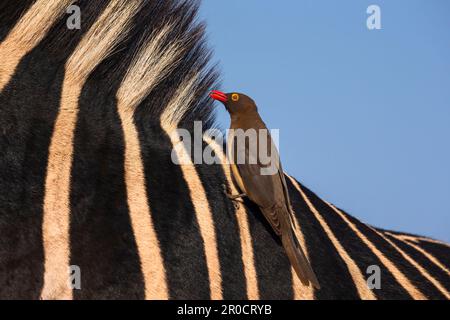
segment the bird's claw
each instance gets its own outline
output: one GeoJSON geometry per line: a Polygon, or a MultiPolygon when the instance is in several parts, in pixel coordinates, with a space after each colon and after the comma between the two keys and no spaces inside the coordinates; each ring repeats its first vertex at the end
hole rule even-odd
{"type": "Polygon", "coordinates": [[[224,184],[222,184],[223,191],[224,193],[227,197],[229,199],[233,202],[234,207],[237,211],[240,207],[240,204],[238,203],[244,203],[243,199],[241,198],[246,195],[245,194],[241,194],[235,195],[231,194],[231,189],[230,191],[229,187],[224,184]]]}

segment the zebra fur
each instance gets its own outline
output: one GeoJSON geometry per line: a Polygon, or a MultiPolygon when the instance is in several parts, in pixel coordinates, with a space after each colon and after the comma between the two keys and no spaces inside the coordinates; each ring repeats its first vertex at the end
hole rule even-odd
{"type": "MultiPolygon", "coordinates": [[[[202,121],[204,130],[214,127],[214,117],[207,92],[218,83],[218,73],[210,62],[210,53],[206,45],[204,26],[196,20],[198,1],[127,0],[36,0],[32,1],[5,1],[0,4],[0,205],[0,299],[448,299],[450,295],[450,245],[429,238],[379,229],[367,225],[320,198],[291,176],[287,180],[300,240],[322,285],[321,291],[302,286],[294,275],[280,243],[257,208],[249,202],[236,209],[222,191],[223,183],[234,189],[228,165],[175,165],[170,155],[177,141],[172,134],[177,127],[192,130],[194,120],[202,121]],[[67,30],[66,25],[66,7],[73,3],[81,7],[82,30],[67,30]],[[377,264],[381,269],[381,289],[373,290],[367,288],[367,267],[377,264]],[[69,265],[78,265],[81,271],[81,290],[67,287],[69,265]]],[[[222,146],[204,136],[204,146],[209,145],[223,160],[222,146]]]]}

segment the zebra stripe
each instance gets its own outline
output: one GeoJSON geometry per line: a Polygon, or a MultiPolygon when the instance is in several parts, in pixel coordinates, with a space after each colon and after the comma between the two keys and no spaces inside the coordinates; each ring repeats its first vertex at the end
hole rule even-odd
{"type": "Polygon", "coordinates": [[[159,83],[173,70],[182,53],[182,45],[174,41],[168,48],[164,48],[168,33],[174,26],[170,24],[166,24],[160,31],[144,44],[128,69],[126,76],[117,94],[119,112],[125,137],[125,166],[126,184],[128,192],[128,202],[135,238],[138,246],[139,254],[144,275],[147,298],[168,299],[168,292],[165,271],[158,241],[151,218],[146,191],[143,164],[138,133],[133,122],[135,109],[154,88],[159,83]]]}
{"type": "Polygon", "coordinates": [[[391,232],[390,233],[394,235],[402,238],[406,240],[411,241],[418,243],[418,242],[423,241],[432,243],[445,246],[450,248],[450,245],[444,242],[437,240],[436,240],[429,238],[424,237],[407,235],[403,234],[395,234],[391,232]]]}
{"type": "Polygon", "coordinates": [[[449,299],[448,245],[429,238],[378,230],[361,223],[334,206],[321,200],[289,175],[288,186],[293,204],[298,238],[322,285],[322,290],[302,286],[291,267],[282,248],[258,208],[247,201],[236,210],[222,191],[222,183],[228,185],[233,193],[237,192],[221,146],[206,136],[203,141],[221,158],[221,165],[174,165],[169,157],[173,150],[190,161],[189,150],[177,147],[180,141],[174,132],[178,127],[192,129],[192,120],[203,120],[205,129],[211,127],[211,103],[206,97],[207,89],[217,80],[213,70],[207,68],[209,57],[203,43],[203,27],[195,22],[196,5],[192,2],[107,0],[96,3],[80,1],[84,13],[83,32],[63,33],[64,21],[60,18],[71,0],[36,0],[15,24],[7,23],[9,30],[0,45],[0,55],[4,62],[0,67],[0,169],[3,177],[0,183],[0,271],[0,298],[84,299],[99,298],[179,299],[197,298],[228,299],[332,299],[345,298],[380,299],[392,297],[422,299],[449,299]],[[373,291],[368,289],[363,272],[365,265],[381,263],[386,269],[381,290],[373,291]],[[82,272],[82,290],[72,290],[67,286],[70,264],[80,265],[82,272]],[[42,97],[42,101],[31,101],[33,94],[42,97]]]}
{"type": "Polygon", "coordinates": [[[0,55],[3,61],[0,71],[0,92],[4,89],[5,85],[9,82],[17,67],[22,58],[36,46],[45,36],[53,24],[63,13],[66,9],[75,0],[38,0],[33,5],[16,24],[5,39],[0,45],[0,55]]]}
{"type": "MultiPolygon", "coordinates": [[[[159,45],[160,39],[167,31],[168,25],[157,36],[146,43],[132,63],[117,93],[118,109],[125,140],[125,177],[127,192],[127,202],[129,207],[134,236],[137,244],[142,271],[144,275],[146,298],[151,299],[157,298],[162,299],[168,299],[168,292],[165,271],[158,241],[153,224],[146,191],[143,164],[138,133],[133,122],[135,109],[144,98],[154,87],[158,80],[152,70],[156,66],[146,63],[149,57],[153,58],[155,47],[159,45]]],[[[173,61],[164,61],[163,65],[173,61]]]]}
{"type": "MultiPolygon", "coordinates": [[[[188,185],[190,197],[195,209],[195,213],[200,229],[201,236],[203,241],[206,257],[206,261],[208,268],[208,272],[210,287],[211,299],[216,300],[222,299],[222,279],[220,271],[219,257],[218,255],[217,242],[211,210],[209,206],[205,191],[194,165],[190,164],[191,165],[182,165],[181,169],[185,180],[188,185]]],[[[172,144],[177,152],[177,157],[180,159],[191,159],[184,148],[175,148],[176,145],[180,143],[176,136],[177,135],[170,134],[172,144]]]]}
{"type": "Polygon", "coordinates": [[[174,117],[174,111],[185,106],[185,108],[191,104],[192,95],[191,91],[196,85],[198,80],[196,75],[192,75],[182,84],[171,100],[161,116],[161,127],[169,137],[173,147],[177,154],[178,159],[188,160],[190,164],[181,166],[183,176],[188,186],[191,199],[194,206],[195,212],[203,241],[208,269],[208,273],[210,285],[211,299],[216,300],[222,299],[222,277],[220,271],[220,267],[217,240],[214,227],[214,222],[203,185],[187,151],[184,147],[178,147],[182,142],[174,131],[178,126],[180,118],[174,117]]]}
{"type": "MultiPolygon", "coordinates": [[[[294,300],[314,300],[314,289],[312,285],[308,286],[304,286],[301,282],[296,273],[294,269],[295,268],[291,268],[293,282],[294,300]]],[[[302,248],[308,260],[310,259],[309,251],[305,241],[304,233],[302,232],[297,216],[295,216],[293,220],[296,229],[295,232],[302,248]]]]}
{"type": "Polygon", "coordinates": [[[418,263],[412,259],[409,255],[402,250],[390,240],[380,232],[379,232],[373,228],[370,228],[386,241],[393,247],[411,264],[417,269],[418,269],[421,274],[429,281],[448,299],[450,299],[450,295],[448,291],[432,276],[418,263]]]}
{"type": "Polygon", "coordinates": [[[407,292],[415,299],[426,300],[426,297],[421,293],[419,289],[415,287],[405,275],[397,268],[395,264],[386,257],[366,236],[360,232],[354,224],[339,210],[331,204],[327,202],[327,203],[345,222],[356,234],[369,248],[380,260],[383,264],[392,274],[407,292]]]}
{"type": "MultiPolygon", "coordinates": [[[[255,266],[253,249],[246,211],[241,204],[236,210],[236,213],[239,226],[239,230],[243,264],[244,264],[244,272],[246,281],[247,297],[250,300],[259,300],[258,281],[255,266]]],[[[226,178],[227,186],[229,186],[232,194],[237,194],[238,192],[232,180],[231,170],[227,163],[222,147],[218,145],[215,141],[208,136],[204,134],[204,140],[213,150],[219,159],[226,178]]]]}
{"type": "Polygon", "coordinates": [[[42,299],[49,299],[59,298],[66,299],[72,298],[72,291],[68,285],[69,248],[69,234],[71,167],[72,169],[74,131],[77,119],[78,109],[78,101],[83,85],[91,73],[100,62],[104,60],[125,35],[130,20],[140,7],[141,1],[131,2],[123,0],[113,0],[82,40],[66,64],[66,73],[63,85],[60,110],[56,120],[49,150],[49,154],[45,190],[43,225],[45,264],[44,286],[42,290],[42,299]]]}
{"type": "Polygon", "coordinates": [[[118,107],[125,139],[125,178],[127,190],[127,196],[134,236],[137,244],[142,270],[144,276],[145,284],[146,298],[151,299],[168,299],[168,292],[165,271],[161,254],[160,247],[153,224],[146,191],[143,165],[140,153],[141,153],[138,134],[132,121],[133,115],[129,113],[127,109],[130,106],[119,103],[118,107]]]}
{"type": "MultiPolygon", "coordinates": [[[[443,270],[446,274],[450,276],[450,270],[435,257],[431,254],[410,241],[411,237],[406,236],[402,236],[396,235],[392,233],[387,232],[386,234],[404,241],[404,244],[405,243],[421,253],[433,263],[438,267],[443,270]]],[[[440,242],[436,241],[436,243],[443,244],[440,242]]],[[[448,245],[444,243],[445,247],[446,246],[448,245]]]]}
{"type": "MultiPolygon", "coordinates": [[[[421,252],[410,246],[408,242],[389,235],[390,232],[380,231],[389,239],[394,243],[406,253],[417,263],[421,266],[443,287],[450,293],[450,288],[449,275],[444,270],[434,263],[429,259],[421,252]]],[[[432,284],[428,279],[424,278],[421,282],[424,288],[427,283],[431,284],[428,287],[428,296],[431,298],[437,298],[442,299],[446,296],[432,284]]],[[[429,248],[423,247],[423,250],[428,250],[425,252],[430,253],[429,248]]],[[[433,254],[434,258],[437,255],[433,254]]]]}
{"type": "Polygon", "coordinates": [[[288,176],[299,192],[307,204],[311,211],[319,222],[323,229],[330,239],[339,254],[344,261],[356,285],[359,294],[362,299],[375,300],[376,298],[372,291],[368,288],[367,283],[365,279],[358,268],[353,260],[342,246],[338,240],[329,226],[302,190],[299,184],[292,177],[288,176]]]}

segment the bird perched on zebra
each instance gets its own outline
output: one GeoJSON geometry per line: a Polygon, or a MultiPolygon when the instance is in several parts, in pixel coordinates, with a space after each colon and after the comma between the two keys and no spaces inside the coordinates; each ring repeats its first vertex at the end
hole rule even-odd
{"type": "Polygon", "coordinates": [[[277,235],[280,236],[288,257],[302,283],[306,285],[312,284],[315,288],[320,289],[319,283],[300,245],[295,232],[294,215],[292,211],[288,190],[284,174],[277,151],[268,129],[259,114],[255,102],[248,96],[238,93],[225,93],[215,90],[209,95],[214,99],[223,103],[230,115],[231,119],[228,141],[229,155],[231,155],[230,163],[234,179],[242,193],[237,195],[227,195],[233,200],[246,197],[256,203],[277,235]],[[244,140],[247,132],[254,133],[253,138],[248,141],[244,140]],[[263,156],[267,157],[268,161],[262,161],[263,156]],[[237,138],[239,134],[244,135],[241,139],[237,138]]]}

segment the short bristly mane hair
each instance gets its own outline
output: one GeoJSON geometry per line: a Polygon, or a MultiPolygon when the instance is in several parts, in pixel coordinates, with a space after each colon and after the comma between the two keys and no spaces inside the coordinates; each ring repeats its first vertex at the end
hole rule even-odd
{"type": "Polygon", "coordinates": [[[66,64],[66,71],[73,73],[74,79],[83,79],[91,76],[94,70],[102,70],[102,81],[111,81],[111,87],[116,88],[113,84],[117,79],[121,81],[120,91],[116,93],[119,98],[133,105],[138,117],[145,117],[145,121],[160,122],[162,126],[169,128],[186,125],[194,120],[204,121],[204,128],[210,127],[215,120],[208,96],[208,89],[217,83],[218,74],[214,65],[210,62],[211,54],[206,44],[204,23],[198,21],[199,0],[168,0],[105,1],[41,0],[39,1],[23,1],[19,4],[8,2],[0,3],[0,16],[2,23],[0,27],[0,40],[5,39],[13,46],[32,49],[38,44],[52,50],[55,56],[65,57],[72,53],[66,64]],[[69,16],[66,12],[66,8],[73,3],[81,8],[82,18],[81,30],[69,30],[66,26],[66,20],[69,16]]]}

